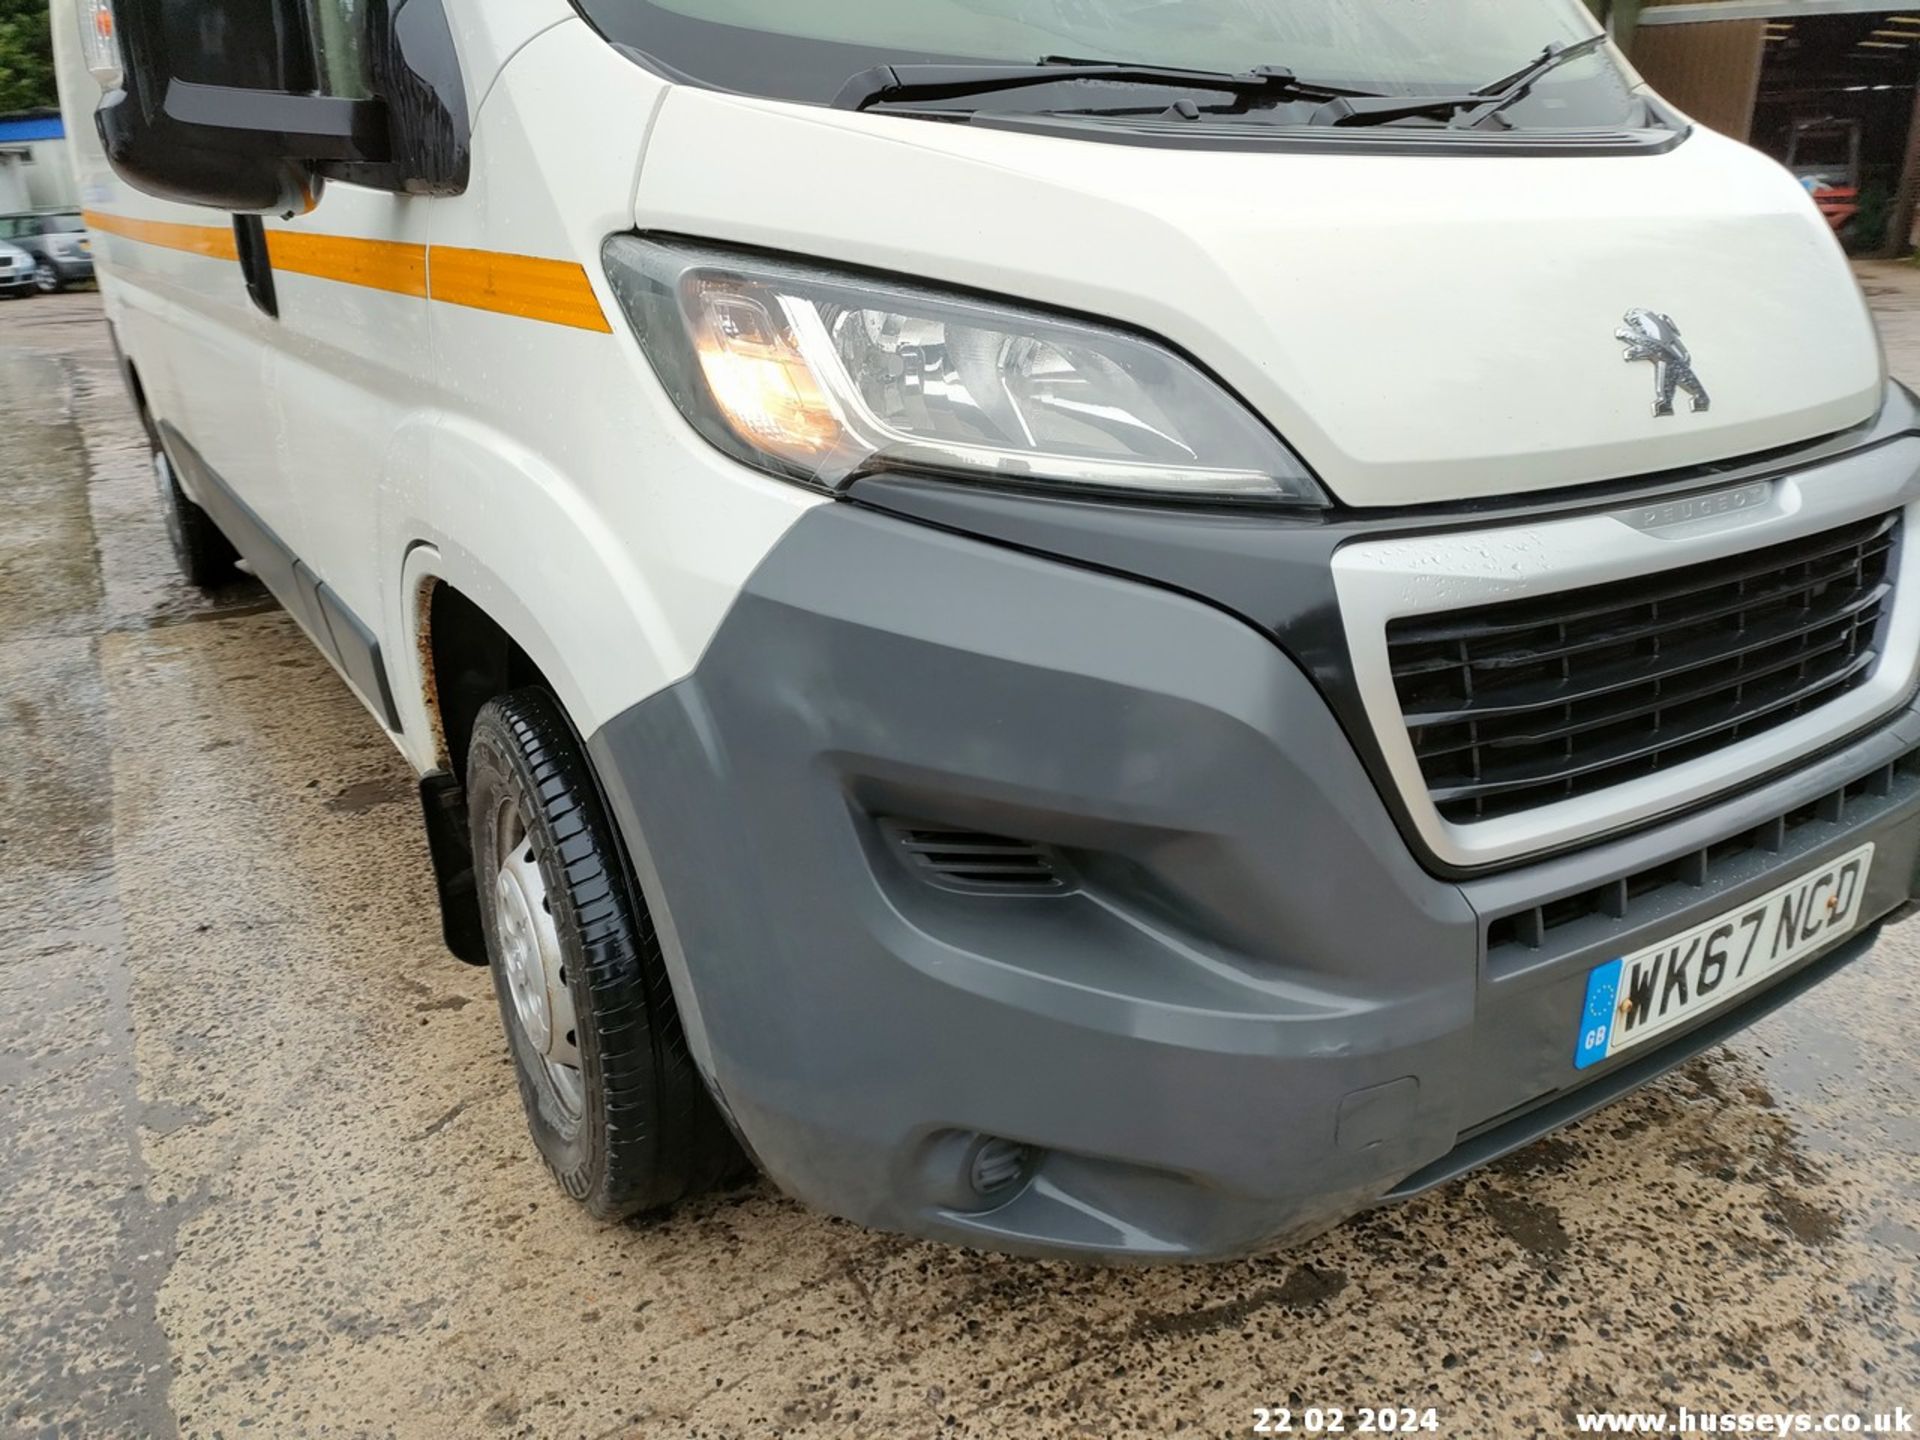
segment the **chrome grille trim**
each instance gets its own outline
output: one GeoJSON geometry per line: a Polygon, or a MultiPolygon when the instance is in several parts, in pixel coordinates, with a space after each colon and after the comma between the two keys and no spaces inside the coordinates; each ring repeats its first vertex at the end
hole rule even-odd
{"type": "Polygon", "coordinates": [[[1446,819],[1462,825],[1605,789],[1643,774],[1660,773],[1831,703],[1870,677],[1891,591],[1900,511],[1871,520],[1661,575],[1428,617],[1401,618],[1389,626],[1389,649],[1405,717],[1436,805],[1446,819]]]}
{"type": "Polygon", "coordinates": [[[1920,543],[1913,543],[1920,520],[1920,439],[1911,437],[1775,479],[1765,502],[1683,523],[1645,529],[1642,510],[1594,513],[1486,529],[1352,543],[1334,555],[1333,573],[1357,686],[1376,740],[1414,827],[1437,859],[1464,868],[1492,866],[1572,845],[1680,810],[1763,776],[1866,727],[1909,699],[1920,676],[1920,543]],[[1387,631],[1396,619],[1446,613],[1652,575],[1778,545],[1895,511],[1904,511],[1890,600],[1871,677],[1838,699],[1785,724],[1673,768],[1565,801],[1474,823],[1451,823],[1435,807],[1407,728],[1390,663],[1387,631]]]}

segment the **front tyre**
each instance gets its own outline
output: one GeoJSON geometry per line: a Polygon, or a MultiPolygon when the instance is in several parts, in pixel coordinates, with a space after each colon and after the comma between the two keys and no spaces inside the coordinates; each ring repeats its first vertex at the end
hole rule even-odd
{"type": "Polygon", "coordinates": [[[467,769],[467,793],[475,871],[490,964],[528,1121],[536,1145],[562,1187],[599,1219],[614,1220],[668,1205],[713,1187],[743,1167],[743,1160],[689,1056],[657,937],[594,785],[585,755],[554,700],[542,689],[523,689],[488,702],[475,722],[467,769]]]}
{"type": "Polygon", "coordinates": [[[64,283],[52,263],[44,259],[36,262],[34,279],[35,287],[42,295],[52,295],[60,292],[65,288],[64,283]]]}

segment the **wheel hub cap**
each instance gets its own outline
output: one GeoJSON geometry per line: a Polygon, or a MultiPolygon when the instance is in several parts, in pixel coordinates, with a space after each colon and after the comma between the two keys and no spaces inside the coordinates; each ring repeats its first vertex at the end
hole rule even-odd
{"type": "Polygon", "coordinates": [[[561,945],[546,887],[530,844],[523,839],[503,862],[495,884],[496,919],[502,961],[515,1014],[528,1043],[539,1053],[563,1103],[573,1112],[578,1112],[584,1089],[577,1039],[576,1018],[561,945]]]}

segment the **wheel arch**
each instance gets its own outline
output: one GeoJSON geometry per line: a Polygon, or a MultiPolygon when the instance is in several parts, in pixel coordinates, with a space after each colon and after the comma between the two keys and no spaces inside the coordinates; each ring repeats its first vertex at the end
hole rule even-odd
{"type": "Polygon", "coordinates": [[[456,957],[474,966],[488,963],[470,841],[465,788],[467,751],[476,718],[489,700],[518,686],[537,685],[547,690],[569,716],[576,701],[548,635],[493,576],[452,548],[420,541],[409,548],[402,569],[400,605],[408,643],[397,653],[393,669],[408,674],[403,691],[410,756],[420,774],[419,791],[446,945],[456,957]]]}
{"type": "Polygon", "coordinates": [[[444,542],[416,542],[408,551],[401,579],[408,628],[409,705],[419,714],[415,762],[421,773],[421,798],[448,949],[471,964],[487,963],[467,823],[465,784],[467,756],[475,722],[489,700],[516,689],[535,685],[553,696],[592,772],[587,739],[593,728],[591,704],[550,632],[511,587],[463,548],[444,542]]]}
{"type": "Polygon", "coordinates": [[[157,416],[154,411],[146,382],[142,375],[139,362],[129,353],[116,321],[108,318],[106,325],[117,368],[131,404],[148,438],[150,446],[156,450],[160,448],[157,416]]]}
{"type": "Polygon", "coordinates": [[[446,770],[457,776],[463,772],[473,720],[487,699],[519,684],[538,683],[551,692],[577,728],[590,728],[589,699],[575,679],[557,642],[512,588],[466,552],[444,540],[411,545],[403,567],[401,609],[406,618],[410,701],[418,709],[430,751],[413,757],[421,770],[446,770]]]}

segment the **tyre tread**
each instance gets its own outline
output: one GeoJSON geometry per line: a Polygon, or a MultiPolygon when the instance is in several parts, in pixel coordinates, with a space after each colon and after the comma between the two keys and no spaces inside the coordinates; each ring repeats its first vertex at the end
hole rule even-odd
{"type": "Polygon", "coordinates": [[[555,1177],[599,1218],[613,1220],[671,1205],[720,1184],[743,1167],[743,1157],[691,1058],[656,931],[607,815],[581,748],[557,703],[542,689],[524,689],[490,701],[475,724],[474,749],[498,742],[546,832],[565,894],[554,896],[564,941],[568,915],[584,961],[593,1015],[580,1017],[597,1031],[602,1104],[589,1101],[585,1123],[598,1123],[587,1147],[586,1173],[567,1175],[542,1148],[555,1177]]]}

